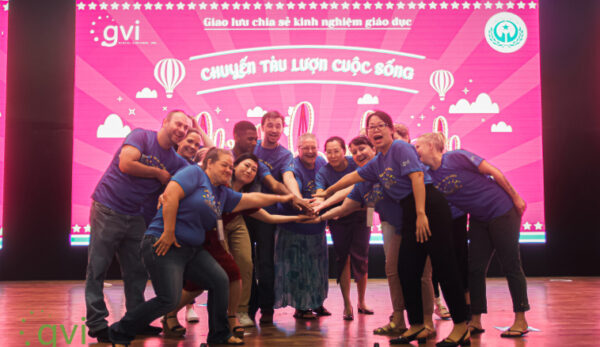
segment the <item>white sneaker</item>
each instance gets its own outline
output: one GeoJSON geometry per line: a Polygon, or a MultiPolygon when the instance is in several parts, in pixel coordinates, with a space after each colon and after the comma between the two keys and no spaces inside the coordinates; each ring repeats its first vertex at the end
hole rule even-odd
{"type": "Polygon", "coordinates": [[[192,323],[197,323],[199,322],[199,318],[193,308],[190,308],[186,310],[186,318],[187,322],[192,323]]]}
{"type": "Polygon", "coordinates": [[[237,315],[237,317],[242,327],[254,327],[255,325],[254,321],[251,320],[249,316],[246,312],[238,312],[237,315]]]}

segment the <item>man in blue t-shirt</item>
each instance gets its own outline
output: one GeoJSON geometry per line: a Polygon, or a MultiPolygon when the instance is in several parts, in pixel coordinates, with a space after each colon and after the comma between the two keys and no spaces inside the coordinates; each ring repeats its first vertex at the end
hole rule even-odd
{"type": "MultiPolygon", "coordinates": [[[[259,170],[258,178],[262,183],[262,191],[266,193],[274,193],[281,194],[292,193],[295,197],[292,203],[297,207],[307,210],[311,207],[302,200],[298,185],[294,176],[292,163],[293,157],[291,152],[279,144],[279,140],[283,131],[284,118],[278,111],[269,111],[261,118],[261,126],[263,133],[263,139],[257,143],[253,151],[260,161],[259,167],[264,165],[267,169],[259,170]]],[[[274,300],[274,240],[276,225],[264,223],[250,217],[245,217],[252,243],[256,243],[256,254],[255,265],[257,285],[249,310],[249,316],[253,318],[258,308],[262,309],[260,323],[268,324],[272,323],[274,300]]],[[[276,213],[276,205],[264,208],[271,213],[276,213]]]]}
{"type": "MultiPolygon", "coordinates": [[[[146,228],[141,209],[147,198],[157,193],[169,180],[176,171],[188,165],[186,160],[177,154],[173,147],[185,137],[192,123],[190,118],[182,111],[174,110],[169,113],[163,121],[161,129],[157,132],[143,129],[135,129],[126,138],[97,185],[92,196],[93,201],[90,214],[91,235],[88,250],[88,260],[85,289],[86,309],[86,323],[89,335],[98,339],[99,342],[108,342],[108,327],[106,318],[109,314],[104,301],[103,286],[105,275],[115,254],[120,263],[125,292],[126,306],[128,312],[144,301],[144,292],[148,276],[140,257],[140,244],[146,228]]],[[[145,330],[135,333],[154,334],[160,333],[161,329],[148,326],[145,330]]]]}

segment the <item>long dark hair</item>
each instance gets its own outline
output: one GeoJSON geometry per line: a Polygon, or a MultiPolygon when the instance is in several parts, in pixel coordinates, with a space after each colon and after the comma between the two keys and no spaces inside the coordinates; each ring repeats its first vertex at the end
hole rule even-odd
{"type": "MultiPolygon", "coordinates": [[[[257,167],[259,165],[259,161],[257,157],[253,154],[248,152],[249,153],[240,154],[242,155],[238,156],[234,162],[234,171],[232,177],[232,183],[234,182],[236,178],[235,173],[235,167],[236,167],[243,161],[247,159],[249,159],[253,161],[257,164],[257,167]]],[[[253,182],[251,182],[241,187],[241,192],[248,192],[253,182]]]]}

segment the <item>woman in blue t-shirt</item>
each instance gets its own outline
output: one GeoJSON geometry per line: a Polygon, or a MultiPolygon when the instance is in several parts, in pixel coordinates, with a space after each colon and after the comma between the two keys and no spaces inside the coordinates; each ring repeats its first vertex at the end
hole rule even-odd
{"type": "Polygon", "coordinates": [[[528,303],[526,279],[520,261],[519,241],[521,217],[527,205],[501,172],[479,156],[464,150],[457,150],[444,153],[445,137],[438,132],[421,135],[416,145],[421,161],[430,167],[428,171],[435,185],[454,206],[470,214],[469,245],[469,281],[472,315],[470,326],[472,333],[477,334],[484,332],[481,322],[481,314],[487,312],[485,277],[492,256],[497,253],[509,285],[515,319],[510,329],[502,333],[501,337],[521,337],[527,333],[528,325],[524,313],[531,308],[528,303]]]}
{"type": "Polygon", "coordinates": [[[174,309],[179,302],[184,278],[203,285],[209,290],[208,303],[209,328],[207,343],[243,344],[242,340],[233,336],[230,331],[227,316],[229,289],[229,281],[226,273],[202,246],[207,231],[216,227],[222,231],[222,213],[237,211],[291,201],[292,195],[283,196],[258,193],[238,193],[227,187],[231,179],[233,167],[233,158],[230,151],[214,148],[206,154],[204,170],[198,166],[190,166],[176,173],[166,187],[163,197],[163,204],[152,221],[144,237],[141,248],[142,256],[157,296],[128,311],[120,321],[110,326],[109,335],[112,343],[127,345],[135,336],[136,332],[157,318],[174,309]]]}
{"type": "Polygon", "coordinates": [[[424,343],[428,334],[424,322],[421,292],[421,278],[427,256],[431,258],[433,269],[438,273],[443,292],[451,312],[454,326],[448,338],[438,343],[437,346],[451,346],[464,345],[470,342],[470,336],[466,323],[468,311],[458,268],[451,244],[451,216],[447,201],[431,184],[430,178],[423,173],[423,168],[412,145],[400,140],[393,140],[392,135],[394,130],[391,116],[381,111],[375,111],[367,117],[367,134],[375,146],[378,152],[377,156],[367,164],[356,171],[346,175],[320,195],[326,197],[343,188],[362,181],[369,181],[381,184],[386,194],[402,206],[403,221],[402,226],[402,241],[399,254],[399,272],[410,325],[409,329],[398,338],[389,341],[394,344],[406,344],[415,339],[424,343]]]}
{"type": "MultiPolygon", "coordinates": [[[[366,211],[359,210],[336,220],[327,221],[333,242],[337,275],[344,301],[343,320],[353,320],[353,310],[350,298],[351,268],[357,285],[358,303],[358,312],[362,314],[373,314],[372,310],[366,305],[365,298],[368,275],[368,254],[370,234],[370,228],[366,226],[366,211]]],[[[325,141],[325,152],[328,164],[319,169],[316,178],[316,184],[317,192],[321,192],[334,184],[345,175],[356,170],[357,166],[352,157],[345,157],[346,145],[342,138],[334,136],[325,141]]]]}

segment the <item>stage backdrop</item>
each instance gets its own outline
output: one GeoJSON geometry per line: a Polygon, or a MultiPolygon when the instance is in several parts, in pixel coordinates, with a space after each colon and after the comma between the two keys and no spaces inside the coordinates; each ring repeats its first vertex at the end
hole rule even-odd
{"type": "Polygon", "coordinates": [[[6,96],[7,62],[7,45],[8,13],[8,1],[2,0],[0,3],[0,250],[3,246],[3,198],[4,176],[4,157],[5,135],[5,130],[4,123],[6,107],[6,96]]]}
{"type": "MultiPolygon", "coordinates": [[[[348,141],[358,134],[369,111],[379,109],[390,113],[395,121],[407,124],[414,139],[423,132],[442,131],[448,138],[447,149],[463,148],[478,154],[502,170],[528,204],[521,226],[521,242],[545,242],[539,48],[538,3],[534,1],[341,1],[251,1],[229,0],[212,1],[98,2],[85,0],[77,3],[75,113],[71,245],[87,245],[89,237],[89,209],[94,188],[125,136],[134,128],[158,129],[166,113],[175,107],[194,115],[219,146],[232,147],[234,122],[245,119],[258,125],[265,110],[278,110],[286,116],[285,133],[280,143],[295,150],[298,135],[306,131],[316,133],[322,148],[325,138],[338,134],[348,141]]],[[[373,227],[372,243],[381,243],[380,229],[378,223],[373,227]]]]}

